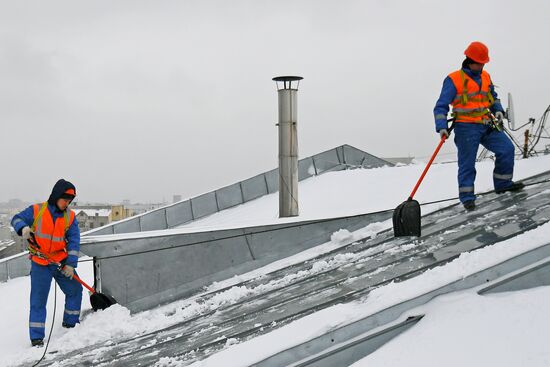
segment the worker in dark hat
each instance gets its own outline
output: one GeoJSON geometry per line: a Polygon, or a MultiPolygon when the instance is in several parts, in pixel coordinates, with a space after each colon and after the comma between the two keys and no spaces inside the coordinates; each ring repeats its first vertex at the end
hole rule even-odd
{"type": "Polygon", "coordinates": [[[76,281],[72,279],[75,274],[80,247],[80,232],[75,214],[68,206],[76,195],[76,187],[68,181],[60,178],[54,186],[47,202],[32,205],[13,217],[11,224],[14,229],[25,241],[29,241],[29,250],[31,262],[31,287],[29,329],[32,346],[43,346],[43,340],[45,336],[46,306],[52,279],[53,277],[65,295],[65,306],[62,326],[66,328],[73,328],[79,321],[82,296],[82,286],[76,281]]]}
{"type": "Polygon", "coordinates": [[[514,152],[514,146],[503,130],[504,110],[499,100],[489,73],[483,69],[485,64],[489,62],[489,51],[486,45],[480,42],[472,42],[464,52],[466,57],[460,69],[449,74],[444,81],[440,96],[434,109],[435,124],[436,130],[442,138],[449,136],[449,129],[447,125],[447,115],[451,104],[453,109],[452,115],[455,120],[454,130],[458,159],[458,184],[459,198],[467,211],[475,210],[475,197],[474,186],[476,174],[475,164],[477,152],[480,144],[495,154],[495,167],[493,173],[493,180],[495,192],[499,194],[504,192],[521,190],[525,185],[520,182],[513,182],[514,152]]]}

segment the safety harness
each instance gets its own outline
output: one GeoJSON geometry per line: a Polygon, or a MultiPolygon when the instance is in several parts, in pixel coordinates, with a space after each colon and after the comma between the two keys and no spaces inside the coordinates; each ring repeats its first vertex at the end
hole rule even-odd
{"type": "Polygon", "coordinates": [[[460,94],[456,97],[452,104],[453,108],[452,116],[462,122],[489,124],[491,119],[490,116],[491,112],[489,108],[494,104],[495,100],[489,88],[490,82],[490,76],[485,72],[482,73],[481,80],[481,85],[478,90],[477,86],[469,91],[468,86],[470,79],[462,69],[449,75],[457,90],[461,90],[460,94]]]}
{"type": "MultiPolygon", "coordinates": [[[[37,241],[35,235],[37,232],[40,237],[44,234],[40,233],[40,229],[39,222],[40,224],[44,213],[46,209],[47,211],[48,202],[42,203],[37,215],[34,219],[32,226],[32,232],[31,237],[33,241],[29,240],[27,249],[32,258],[33,255],[50,263],[59,264],[58,262],[52,261],[52,259],[48,257],[40,251],[40,246],[37,241]]],[[[70,219],[69,214],[67,210],[65,210],[63,215],[64,221],[64,240],[66,243],[66,234],[69,228],[70,224],[70,219]]],[[[63,251],[66,252],[66,249],[63,251]]]]}

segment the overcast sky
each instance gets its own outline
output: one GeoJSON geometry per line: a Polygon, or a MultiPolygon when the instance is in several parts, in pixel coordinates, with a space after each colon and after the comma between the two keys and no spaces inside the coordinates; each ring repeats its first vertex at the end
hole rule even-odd
{"type": "MultiPolygon", "coordinates": [[[[538,118],[550,103],[550,0],[501,1],[382,0],[342,1],[298,0],[203,1],[82,1],[0,0],[0,201],[16,198],[32,201],[46,199],[55,181],[62,177],[75,183],[80,201],[169,201],[174,193],[189,197],[244,179],[277,166],[277,94],[272,77],[280,75],[300,75],[298,125],[300,158],[346,143],[379,156],[429,156],[437,144],[432,111],[445,76],[460,66],[466,46],[475,39],[487,43],[492,61],[486,66],[504,103],[508,92],[513,92],[517,121],[538,118]]],[[[454,151],[454,144],[447,144],[446,153],[454,151]]]]}

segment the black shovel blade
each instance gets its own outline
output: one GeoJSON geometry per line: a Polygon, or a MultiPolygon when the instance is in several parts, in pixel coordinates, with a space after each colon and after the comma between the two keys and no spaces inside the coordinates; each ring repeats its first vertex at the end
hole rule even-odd
{"type": "Polygon", "coordinates": [[[421,215],[420,204],[415,200],[410,198],[401,204],[394,210],[393,217],[393,223],[394,235],[395,237],[414,236],[420,237],[421,233],[421,215]]]}
{"type": "Polygon", "coordinates": [[[100,293],[96,292],[90,295],[90,302],[92,307],[94,311],[101,310],[103,310],[117,303],[115,299],[113,297],[100,293]]]}

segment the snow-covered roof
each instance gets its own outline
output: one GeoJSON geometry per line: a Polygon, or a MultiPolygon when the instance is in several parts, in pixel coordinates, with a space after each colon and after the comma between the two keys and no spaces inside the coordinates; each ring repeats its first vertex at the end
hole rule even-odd
{"type": "MultiPolygon", "coordinates": [[[[408,333],[388,344],[357,365],[381,366],[402,364],[406,355],[414,362],[409,366],[425,366],[428,357],[433,361],[444,361],[448,366],[471,365],[517,365],[517,358],[528,356],[530,366],[544,366],[550,355],[544,343],[550,335],[547,313],[550,302],[550,287],[482,298],[473,290],[438,298],[421,309],[427,315],[419,324],[418,333],[408,333]],[[426,348],[426,339],[434,343],[435,348],[426,348]]],[[[460,257],[453,262],[431,270],[418,277],[382,286],[366,298],[351,304],[340,304],[310,315],[247,341],[228,339],[223,351],[193,366],[249,365],[252,360],[258,361],[286,347],[356,319],[360,316],[429,287],[439,287],[443,281],[463,278],[465,271],[469,273],[495,262],[539,246],[550,238],[550,226],[546,224],[524,234],[460,257]]],[[[262,288],[279,284],[263,284],[261,279],[266,274],[331,251],[343,244],[342,235],[336,235],[331,242],[278,262],[209,287],[207,292],[219,292],[205,302],[198,296],[133,315],[119,304],[99,313],[89,313],[90,305],[86,296],[83,301],[83,321],[76,328],[66,331],[56,322],[49,347],[57,351],[51,358],[82,349],[82,353],[99,353],[100,348],[110,348],[121,341],[150,333],[193,318],[202,318],[224,306],[230,305],[262,288]],[[248,279],[259,281],[256,288],[232,285],[248,279]]],[[[404,200],[423,167],[412,166],[364,171],[343,171],[301,183],[301,200],[305,200],[306,216],[329,212],[340,204],[340,212],[347,212],[352,203],[352,210],[366,211],[391,207],[404,200]],[[321,199],[330,195],[337,196],[328,201],[331,207],[324,207],[321,199]],[[376,196],[362,197],[376,188],[376,196]],[[339,187],[339,193],[332,194],[332,187],[339,187]],[[338,185],[346,181],[343,189],[338,185]]],[[[44,350],[30,349],[26,328],[28,308],[21,306],[28,301],[29,279],[13,279],[0,285],[0,293],[13,301],[0,303],[0,322],[9,332],[0,333],[0,354],[7,365],[38,361],[44,350]]],[[[210,228],[221,225],[231,226],[252,220],[250,216],[260,217],[261,222],[269,220],[276,222],[276,201],[270,202],[271,198],[263,198],[226,212],[226,217],[219,213],[196,224],[210,228]],[[247,215],[245,205],[251,205],[247,215]]],[[[436,200],[456,194],[456,163],[433,166],[418,194],[419,201],[436,200]]],[[[515,176],[521,178],[545,171],[550,167],[550,156],[517,161],[515,176]]],[[[492,162],[478,163],[477,190],[491,189],[492,162]]],[[[79,274],[85,280],[93,279],[93,263],[84,261],[78,266],[79,274]]],[[[177,358],[163,358],[158,365],[181,366],[177,358]]],[[[378,223],[370,226],[372,236],[392,224],[378,223]]],[[[291,282],[295,279],[313,274],[290,274],[280,281],[291,282]]],[[[314,263],[311,271],[317,271],[327,263],[314,263]]],[[[57,307],[56,320],[62,318],[63,307],[57,307]]],[[[48,315],[52,314],[53,302],[48,302],[48,315]]],[[[345,261],[345,256],[341,256],[337,261],[345,261]]],[[[58,288],[59,299],[64,296],[58,288]]],[[[166,342],[159,339],[158,344],[166,342]]]]}
{"type": "Polygon", "coordinates": [[[108,217],[111,213],[111,209],[74,209],[75,215],[80,215],[78,214],[83,213],[85,214],[89,217],[96,217],[94,216],[103,217],[108,217]]]}

